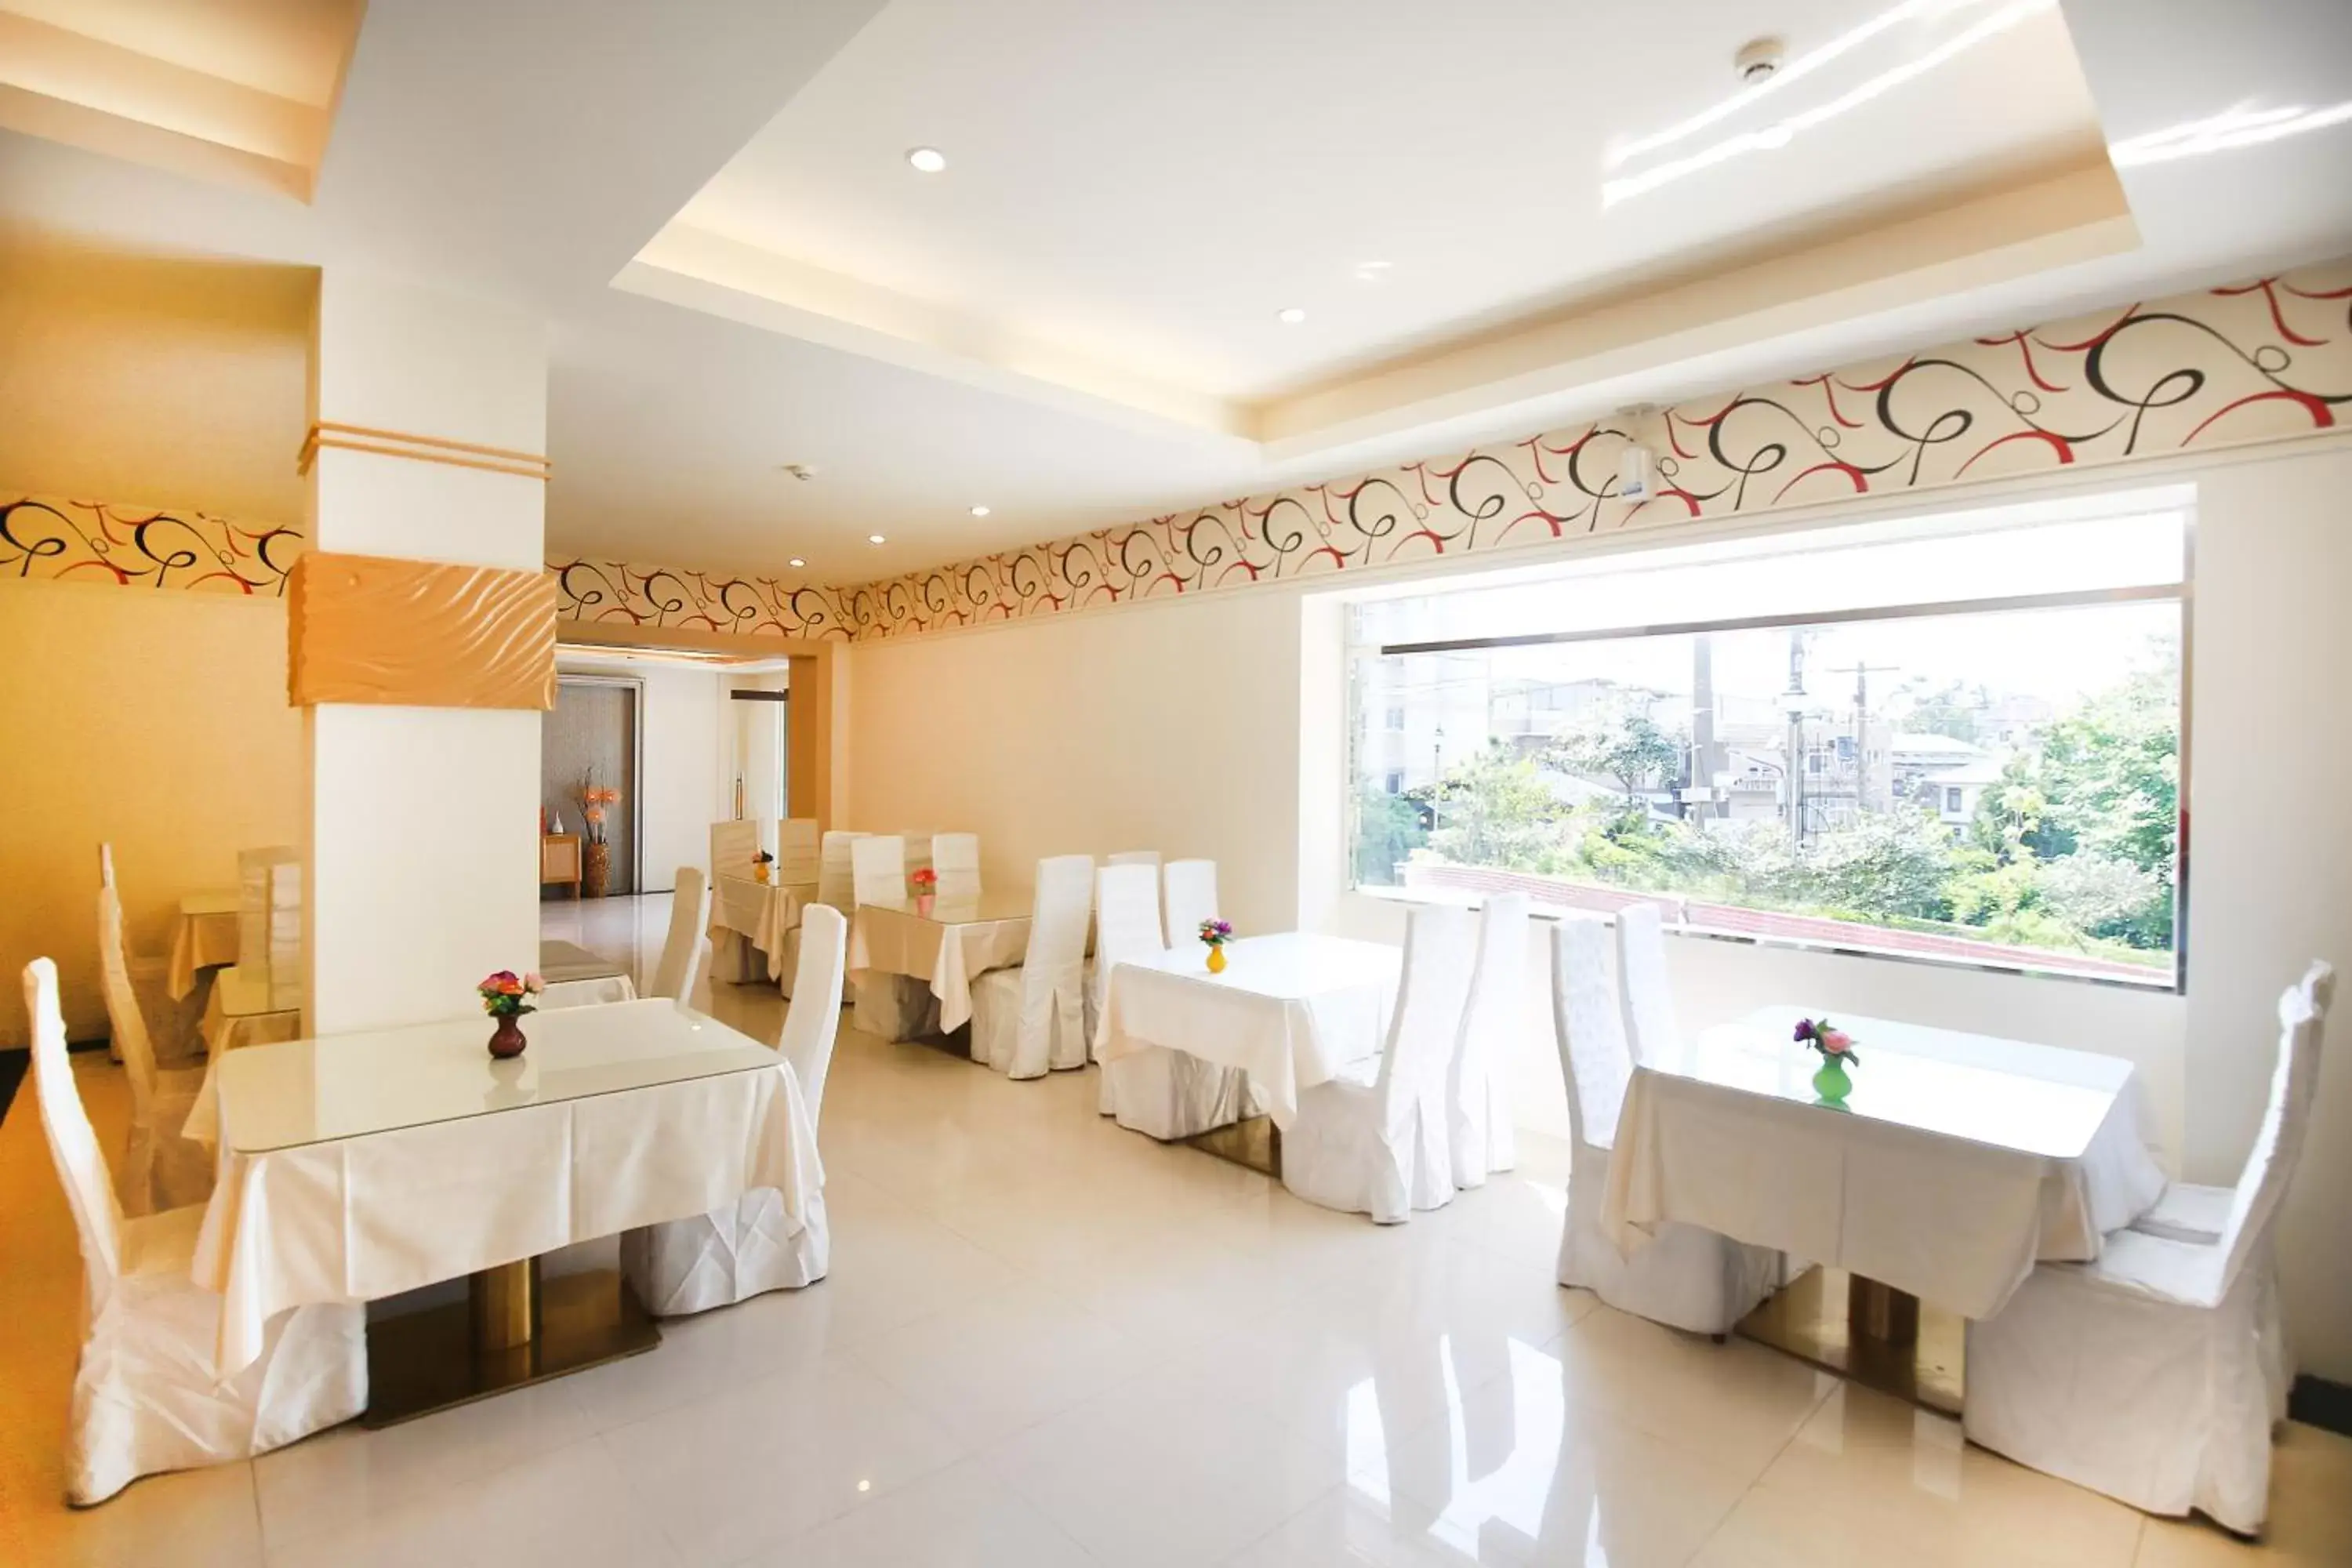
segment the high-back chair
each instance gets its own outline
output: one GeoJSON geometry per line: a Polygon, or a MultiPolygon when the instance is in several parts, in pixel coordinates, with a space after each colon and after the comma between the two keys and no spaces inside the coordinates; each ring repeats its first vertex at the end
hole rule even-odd
{"type": "Polygon", "coordinates": [[[1401,982],[1391,1026],[1373,1079],[1344,1075],[1300,1092],[1297,1115],[1284,1134],[1283,1177],[1286,1187],[1304,1200],[1343,1211],[1368,1213],[1379,1224],[1405,1221],[1413,1210],[1443,1207],[1455,1193],[1448,1148],[1447,1081],[1471,983],[1476,927],[1469,910],[1430,904],[1413,909],[1409,915],[1401,982]]]}
{"type": "Polygon", "coordinates": [[[1159,867],[1163,859],[1160,851],[1154,849],[1113,852],[1105,858],[1105,864],[1111,866],[1146,865],[1159,867]]]}
{"type": "MultiPolygon", "coordinates": [[[[621,1268],[638,1300],[657,1317],[688,1314],[727,1306],[769,1290],[802,1288],[824,1277],[829,1265],[829,1231],[821,1190],[806,1194],[804,1224],[792,1226],[777,1188],[757,1188],[703,1215],[625,1231],[620,1241],[621,1268]]],[[[791,1067],[805,1115],[804,1125],[794,1130],[811,1140],[805,1153],[813,1168],[824,1090],[839,1028],[846,950],[847,917],[828,906],[814,905],[804,912],[798,973],[776,1050],[791,1067]]]]}
{"type": "Polygon", "coordinates": [[[869,836],[851,831],[829,830],[822,836],[819,858],[817,901],[847,913],[856,902],[852,852],[854,841],[869,836]]]}
{"type": "Polygon", "coordinates": [[[930,841],[931,867],[937,876],[936,891],[942,898],[973,899],[982,892],[981,847],[978,835],[970,833],[940,833],[933,835],[930,841]]]}
{"type": "Polygon", "coordinates": [[[677,868],[670,920],[664,945],[646,995],[668,997],[691,1005],[697,983],[708,970],[711,950],[707,932],[710,921],[711,889],[699,869],[689,865],[677,868]]]}
{"type": "Polygon", "coordinates": [[[1524,1025],[1529,899],[1523,893],[1489,893],[1483,901],[1472,984],[1448,1085],[1450,1156],[1457,1187],[1481,1187],[1490,1173],[1511,1170],[1516,1163],[1516,1148],[1504,1066],[1513,1052],[1524,1025]]]}
{"type": "MultiPolygon", "coordinates": [[[[200,1052],[195,1026],[205,993],[201,985],[182,998],[172,995],[169,954],[161,952],[144,954],[132,952],[126,940],[122,949],[134,998],[143,997],[139,1010],[147,1026],[151,1052],[159,1062],[183,1060],[200,1052]]],[[[101,888],[121,898],[110,841],[101,841],[98,847],[101,888]]],[[[120,1047],[111,1053],[120,1060],[120,1047]]]]}
{"type": "Polygon", "coordinates": [[[1590,1289],[1614,1308],[1692,1332],[1723,1336],[1774,1289],[1781,1266],[1778,1252],[1737,1242],[1702,1227],[1675,1223],[1657,1226],[1649,1242],[1629,1256],[1618,1253],[1601,1219],[1615,1131],[1635,1064],[1625,1037],[1624,1015],[1608,973],[1610,935],[1596,920],[1570,917],[1560,920],[1552,931],[1552,1006],[1571,1131],[1571,1162],[1568,1205],[1558,1262],[1558,1277],[1563,1285],[1590,1289]]]}
{"type": "Polygon", "coordinates": [[[1098,1055],[1107,994],[1112,970],[1120,960],[1150,956],[1166,951],[1160,926],[1158,864],[1154,862],[1109,863],[1095,873],[1095,960],[1087,989],[1087,1034],[1090,1054],[1098,1055]]]}
{"type": "Polygon", "coordinates": [[[85,1270],[84,1339],[77,1366],[65,1457],[68,1499],[79,1506],[103,1501],[142,1475],[245,1459],[355,1415],[367,1402],[363,1308],[360,1304],[299,1306],[274,1321],[264,1354],[226,1384],[217,1384],[212,1373],[222,1298],[190,1280],[187,1265],[205,1211],[193,1205],[138,1217],[124,1215],[72,1075],[52,961],[39,957],[26,967],[22,983],[32,1034],[32,1075],[41,1123],[76,1226],[85,1270]]]}
{"type": "Polygon", "coordinates": [[[1198,858],[1167,861],[1162,871],[1162,900],[1165,942],[1171,948],[1185,947],[1198,940],[1200,924],[1219,915],[1216,861],[1198,858]]]}
{"type": "Polygon", "coordinates": [[[972,984],[971,1058],[1016,1079],[1038,1078],[1051,1070],[1084,1068],[1087,1059],[1085,956],[1095,869],[1090,856],[1077,855],[1044,858],[1036,867],[1031,928],[1022,965],[986,972],[972,984]]]}
{"type": "Polygon", "coordinates": [[[1998,1312],[1967,1324],[1965,1435],[1971,1442],[2147,1512],[2178,1516],[2195,1510],[2240,1534],[2258,1534],[2266,1521],[2278,1357],[2274,1228],[2309,1135],[2324,1021],[2333,995],[2333,969],[2317,962],[2279,1000],[2280,1043],[2265,1113],[2215,1240],[2189,1242],[2126,1229],[2109,1235],[2094,1262],[2038,1264],[1998,1312]]]}
{"type": "Polygon", "coordinates": [[[203,1201],[211,1193],[214,1163],[205,1149],[184,1139],[180,1132],[204,1078],[203,1068],[163,1068],[158,1065],[145,1019],[133,989],[124,946],[121,911],[115,889],[102,886],[98,895],[98,926],[103,995],[113,1038],[131,1091],[131,1130],[125,1152],[121,1199],[127,1212],[138,1215],[203,1201]]]}
{"type": "Polygon", "coordinates": [[[1664,951],[1662,907],[1656,903],[1643,900],[1619,910],[1616,916],[1619,996],[1627,1042],[1636,1063],[1661,1062],[1681,1045],[1664,951]]]}
{"type": "Polygon", "coordinates": [[[709,876],[715,877],[750,878],[753,876],[756,857],[761,847],[761,824],[753,818],[738,818],[712,824],[709,834],[710,858],[709,876]]]}
{"type": "Polygon", "coordinates": [[[778,823],[774,879],[778,883],[798,885],[819,881],[820,834],[816,818],[794,817],[778,823]]]}
{"type": "Polygon", "coordinates": [[[896,835],[873,835],[859,837],[850,844],[855,900],[859,903],[897,903],[908,898],[907,868],[904,838],[896,835]]]}

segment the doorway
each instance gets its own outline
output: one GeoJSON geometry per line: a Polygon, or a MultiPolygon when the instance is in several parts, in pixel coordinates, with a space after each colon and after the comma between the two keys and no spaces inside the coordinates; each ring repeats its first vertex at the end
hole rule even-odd
{"type": "Polygon", "coordinates": [[[590,784],[619,791],[619,800],[605,807],[602,829],[611,847],[609,894],[635,894],[642,885],[639,864],[641,682],[627,678],[559,674],[556,705],[542,721],[541,808],[568,833],[583,833],[585,810],[582,796],[590,784]]]}

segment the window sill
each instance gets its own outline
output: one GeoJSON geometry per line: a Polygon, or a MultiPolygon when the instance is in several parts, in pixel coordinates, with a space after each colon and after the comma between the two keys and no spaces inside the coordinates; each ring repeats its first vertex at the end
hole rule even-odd
{"type": "MultiPolygon", "coordinates": [[[[1937,955],[1811,938],[1727,930],[1686,923],[1672,917],[1673,900],[1662,896],[1654,900],[1671,911],[1663,930],[1669,935],[1724,943],[2057,981],[2155,994],[2183,994],[2186,989],[2176,975],[2152,970],[2145,980],[2125,975],[2095,973],[2033,963],[2024,958],[2012,962],[1937,955]]],[[[1346,890],[1353,895],[1396,904],[1448,906],[1475,910],[1483,907],[1483,892],[1470,889],[1354,886],[1346,890]]],[[[1530,917],[1541,921],[1590,920],[1614,926],[1613,916],[1607,912],[1530,902],[1530,917]]]]}

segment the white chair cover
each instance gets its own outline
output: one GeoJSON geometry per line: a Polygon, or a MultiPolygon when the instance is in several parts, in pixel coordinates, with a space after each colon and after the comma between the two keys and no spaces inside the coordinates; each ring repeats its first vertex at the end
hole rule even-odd
{"type": "Polygon", "coordinates": [[[2252,1535],[2266,1521],[2274,1406],[2261,1312],[2272,1282],[2273,1231],[2308,1133],[2324,1019],[2332,996],[2333,970],[2316,963],[2278,1005],[2282,1037],[2272,1096],[2219,1238],[2211,1244],[2176,1241],[2124,1229],[2109,1236],[2097,1261],[2038,1266],[1996,1316],[1967,1326],[1965,1436],[1980,1446],[2155,1514],[2205,1513],[2227,1528],[2252,1535]]]}
{"type": "Polygon", "coordinates": [[[1198,940],[1201,923],[1219,915],[1216,861],[1207,859],[1183,859],[1167,862],[1162,872],[1163,888],[1164,935],[1168,947],[1186,947],[1198,940]]]}
{"type": "Polygon", "coordinates": [[[1455,1192],[1448,1147],[1447,1082],[1470,987],[1475,929],[1469,910],[1427,905],[1410,911],[1396,1015],[1374,1080],[1339,1077],[1302,1091],[1296,1118],[1284,1135],[1283,1178],[1286,1189],[1307,1201],[1342,1211],[1369,1213],[1377,1223],[1404,1222],[1414,1209],[1434,1209],[1451,1201],[1455,1192]]]}
{"type": "MultiPolygon", "coordinates": [[[[780,1190],[763,1186],[704,1215],[623,1232],[620,1246],[621,1268],[640,1302],[656,1316],[687,1315],[729,1305],[766,1291],[802,1288],[824,1277],[829,1266],[829,1230],[821,1191],[805,1194],[803,1221],[793,1225],[780,1190]]],[[[848,922],[841,911],[817,904],[803,912],[801,966],[778,1045],[799,1083],[812,1131],[821,1126],[822,1100],[840,1024],[848,922]]]]}
{"type": "Polygon", "coordinates": [[[817,901],[848,913],[855,905],[856,896],[852,847],[855,841],[868,835],[845,831],[829,831],[824,834],[820,847],[817,901]]]}
{"type": "Polygon", "coordinates": [[[1480,918],[1475,967],[1448,1085],[1450,1154],[1457,1187],[1482,1187],[1489,1173],[1511,1170],[1517,1162],[1512,1116],[1503,1069],[1523,1028],[1529,900],[1525,894],[1492,893],[1486,898],[1480,918]]]}
{"type": "Polygon", "coordinates": [[[203,1067],[167,1069],[158,1067],[143,1014],[132,987],[123,942],[121,910],[114,889],[102,886],[98,896],[99,941],[104,999],[115,1044],[131,1089],[131,1123],[125,1153],[121,1198],[126,1213],[143,1215],[205,1201],[213,1187],[214,1165],[207,1150],[181,1137],[181,1131],[205,1076],[203,1067]]]}
{"type": "Polygon", "coordinates": [[[1656,903],[1644,901],[1622,909],[1616,915],[1619,996],[1625,1037],[1635,1064],[1659,1060],[1678,1043],[1679,1037],[1663,940],[1663,909],[1656,903]]]}
{"type": "MultiPolygon", "coordinates": [[[[124,952],[132,992],[147,1026],[151,1049],[159,1064],[201,1058],[205,1048],[199,1024],[209,987],[199,984],[184,996],[173,997],[171,987],[171,959],[168,953],[138,954],[131,952],[126,939],[124,952]]],[[[101,887],[121,895],[110,841],[99,844],[101,887]]],[[[119,1047],[111,1054],[120,1060],[119,1047]]]]}
{"type": "Polygon", "coordinates": [[[1571,1169],[1557,1273],[1562,1285],[1591,1289],[1609,1306],[1691,1332],[1724,1335],[1772,1292],[1781,1278],[1781,1257],[1774,1250],[1742,1244],[1700,1226],[1669,1223],[1657,1227],[1650,1242],[1628,1257],[1619,1253],[1601,1223],[1611,1151],[1633,1066],[1622,1013],[1606,972],[1607,932],[1597,921],[1562,919],[1553,931],[1553,1007],[1571,1129],[1571,1169]]]}
{"type": "Polygon", "coordinates": [[[931,836],[930,865],[937,877],[936,893],[944,898],[975,898],[982,891],[980,839],[975,833],[941,833],[931,836]]]}
{"type": "Polygon", "coordinates": [[[272,1321],[261,1356],[224,1386],[212,1373],[222,1298],[194,1286],[188,1274],[203,1208],[186,1207],[143,1217],[124,1217],[72,1077],[52,962],[43,957],[26,966],[23,988],[31,1022],[34,1085],[43,1127],[75,1221],[85,1267],[85,1324],[71,1403],[66,1457],[68,1496],[77,1506],[101,1502],[142,1475],[247,1458],[356,1415],[368,1399],[363,1308],[359,1304],[299,1307],[272,1321]]]}
{"type": "Polygon", "coordinates": [[[985,972],[972,985],[971,1059],[1019,1079],[1043,1077],[1047,1071],[1081,1068],[1087,1062],[1085,950],[1094,870],[1090,856],[1049,857],[1037,864],[1030,934],[1021,966],[985,972]]]}
{"type": "MultiPolygon", "coordinates": [[[[1097,1108],[1124,1128],[1166,1142],[1186,1139],[1263,1111],[1262,1097],[1254,1095],[1245,1072],[1175,1049],[1155,1045],[1102,1064],[1097,1108]]],[[[1106,868],[1098,876],[1096,967],[1089,994],[1090,1035],[1097,1058],[1108,1022],[1108,989],[1113,969],[1121,962],[1153,957],[1165,951],[1155,860],[1139,856],[1106,868]]],[[[1186,897],[1200,898],[1201,878],[1189,872],[1186,897]]],[[[1213,913],[1213,863],[1179,863],[1207,868],[1213,913]]]]}
{"type": "Polygon", "coordinates": [[[662,952],[646,994],[690,1002],[698,978],[708,971],[710,948],[707,935],[710,919],[710,887],[698,868],[683,865],[677,869],[671,916],[662,952]]]}
{"type": "Polygon", "coordinates": [[[820,836],[817,818],[787,818],[777,825],[776,861],[773,872],[775,881],[782,883],[807,883],[818,880],[820,856],[820,836]]]}
{"type": "Polygon", "coordinates": [[[856,902],[896,902],[908,897],[905,842],[901,836],[866,836],[856,838],[850,847],[856,902]]]}
{"type": "Polygon", "coordinates": [[[761,824],[754,819],[739,818],[712,824],[710,830],[710,876],[751,877],[761,842],[761,824]]]}

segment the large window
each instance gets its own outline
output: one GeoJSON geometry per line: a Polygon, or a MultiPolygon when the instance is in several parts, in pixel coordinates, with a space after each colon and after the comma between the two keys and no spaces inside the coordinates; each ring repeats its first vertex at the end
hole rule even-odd
{"type": "Polygon", "coordinates": [[[1621,555],[1577,570],[1353,605],[1351,861],[1357,886],[1411,889],[1522,888],[1548,905],[1609,910],[1636,897],[1665,898],[1699,931],[2170,985],[2176,978],[2187,516],[2185,498],[2168,491],[2053,516],[2048,507],[1621,555]]]}

